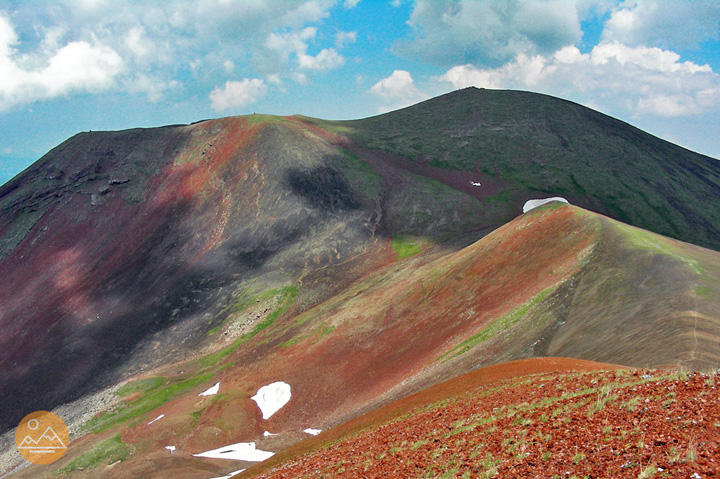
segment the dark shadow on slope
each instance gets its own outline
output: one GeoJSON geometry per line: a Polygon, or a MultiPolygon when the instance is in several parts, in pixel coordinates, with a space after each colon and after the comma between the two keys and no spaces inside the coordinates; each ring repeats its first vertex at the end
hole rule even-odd
{"type": "Polygon", "coordinates": [[[359,207],[357,196],[352,190],[344,176],[334,168],[327,166],[317,166],[310,169],[301,169],[297,168],[289,169],[287,173],[287,181],[292,192],[306,201],[309,206],[320,210],[334,213],[349,210],[353,210],[359,207]]]}

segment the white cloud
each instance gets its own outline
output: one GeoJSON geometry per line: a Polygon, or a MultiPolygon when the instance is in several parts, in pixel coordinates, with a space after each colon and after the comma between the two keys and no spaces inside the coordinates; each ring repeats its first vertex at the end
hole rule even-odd
{"type": "MultiPolygon", "coordinates": [[[[277,74],[284,64],[287,64],[293,56],[300,70],[310,70],[319,72],[332,70],[345,64],[345,58],[333,48],[322,49],[317,55],[311,55],[307,53],[309,41],[315,38],[317,33],[317,27],[307,27],[300,31],[296,31],[280,33],[274,32],[267,36],[265,46],[267,51],[263,56],[264,64],[260,68],[270,74],[277,74]]],[[[301,83],[305,83],[307,79],[303,74],[301,83]]]]}
{"type": "Polygon", "coordinates": [[[537,54],[549,54],[565,46],[577,43],[582,39],[581,21],[593,5],[602,5],[603,1],[581,0],[527,0],[523,2],[502,0],[418,0],[415,4],[408,24],[414,29],[414,35],[410,40],[398,43],[395,47],[398,52],[411,55],[437,65],[448,65],[469,63],[496,66],[514,58],[519,54],[530,56],[537,54]]]}
{"type": "Polygon", "coordinates": [[[361,1],[359,0],[345,0],[344,5],[345,8],[347,9],[351,9],[357,6],[357,4],[361,1]]]}
{"type": "Polygon", "coordinates": [[[315,56],[310,55],[300,52],[298,54],[298,65],[300,69],[303,69],[319,71],[328,71],[341,66],[345,63],[344,57],[338,53],[333,47],[328,49],[323,49],[315,56]]]}
{"type": "Polygon", "coordinates": [[[720,3],[716,0],[671,1],[663,0],[627,0],[614,8],[604,27],[603,39],[607,41],[615,41],[630,45],[656,45],[666,48],[691,48],[708,39],[717,39],[720,25],[720,3]]]}
{"type": "Polygon", "coordinates": [[[395,70],[392,75],[379,81],[370,88],[370,92],[383,100],[386,104],[379,108],[381,112],[399,108],[412,104],[427,98],[427,96],[417,88],[411,75],[408,71],[400,70],[395,70]]]}
{"type": "Polygon", "coordinates": [[[310,83],[307,77],[304,73],[298,72],[293,72],[291,76],[295,82],[299,84],[306,85],[310,83]]]}
{"type": "Polygon", "coordinates": [[[658,48],[632,47],[615,42],[604,42],[597,46],[588,54],[583,54],[574,46],[565,47],[550,55],[529,56],[521,54],[512,61],[498,68],[482,69],[469,64],[455,66],[437,79],[443,82],[450,82],[455,89],[470,86],[493,88],[508,88],[531,89],[559,96],[572,98],[581,103],[595,105],[613,111],[625,111],[630,114],[664,116],[675,116],[696,114],[720,107],[720,77],[708,65],[698,65],[688,61],[682,62],[676,53],[658,48]]]}
{"type": "Polygon", "coordinates": [[[669,95],[660,94],[649,97],[640,98],[638,102],[637,109],[638,113],[670,117],[677,116],[682,116],[701,113],[703,111],[692,96],[684,94],[679,94],[669,95]]]}
{"type": "Polygon", "coordinates": [[[151,49],[146,34],[145,29],[141,26],[136,26],[131,28],[124,40],[125,46],[133,52],[137,57],[142,58],[147,57],[150,53],[151,49]]]}
{"type": "Polygon", "coordinates": [[[228,109],[240,108],[256,101],[264,96],[267,91],[267,87],[262,79],[246,79],[239,81],[230,81],[226,82],[223,88],[217,88],[212,91],[209,96],[213,109],[219,112],[228,109]]]}
{"type": "Polygon", "coordinates": [[[124,88],[131,93],[136,93],[145,94],[148,100],[154,103],[159,101],[163,98],[166,91],[181,88],[181,83],[175,80],[165,80],[145,74],[139,73],[127,79],[124,83],[124,88]]]}
{"type": "Polygon", "coordinates": [[[49,99],[76,92],[100,92],[115,85],[115,79],[123,69],[123,61],[115,50],[98,42],[92,44],[84,41],[71,42],[51,53],[48,59],[44,62],[39,58],[18,55],[14,47],[18,45],[18,37],[10,20],[4,16],[0,15],[0,84],[0,111],[35,101],[49,99]],[[33,68],[25,68],[26,65],[40,65],[33,68]]]}
{"type": "Polygon", "coordinates": [[[318,44],[318,51],[310,52],[307,43],[317,32],[317,23],[328,17],[331,9],[340,0],[178,0],[171,2],[143,2],[136,0],[113,2],[106,0],[61,0],[50,5],[45,2],[24,2],[12,9],[12,19],[0,9],[0,109],[47,99],[55,95],[108,90],[143,93],[155,102],[166,91],[182,82],[190,83],[192,88],[212,88],[217,73],[231,74],[235,65],[248,65],[264,76],[289,75],[302,64],[305,71],[322,72],[342,65],[345,59],[329,45],[318,44]],[[39,80],[40,73],[51,67],[49,74],[70,66],[69,79],[39,80]],[[274,35],[296,44],[277,49],[267,47],[274,35]],[[188,65],[192,76],[186,75],[188,65]]]}
{"type": "Polygon", "coordinates": [[[357,32],[353,31],[349,32],[340,31],[342,32],[337,33],[335,37],[336,39],[336,46],[339,48],[343,48],[347,44],[351,43],[355,43],[357,39],[357,32]]]}

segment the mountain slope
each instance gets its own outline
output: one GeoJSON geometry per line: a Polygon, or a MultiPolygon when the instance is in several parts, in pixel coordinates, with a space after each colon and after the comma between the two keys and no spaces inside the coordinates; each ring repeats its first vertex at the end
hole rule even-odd
{"type": "Polygon", "coordinates": [[[526,199],[562,194],[572,202],[632,220],[638,224],[717,248],[717,162],[678,148],[580,106],[539,95],[469,89],[379,117],[349,122],[253,115],[162,128],[80,134],[64,142],[0,190],[0,431],[9,431],[26,412],[66,405],[78,428],[90,410],[106,411],[84,426],[82,439],[58,467],[70,467],[101,439],[129,453],[131,467],[148,467],[147,460],[188,464],[216,472],[217,462],[190,454],[248,439],[276,451],[305,437],[304,428],[326,428],[458,374],[500,361],[544,355],[564,356],[643,367],[676,364],[702,369],[718,363],[718,253],[631,227],[581,208],[553,204],[517,218],[526,199]],[[279,380],[292,385],[293,401],[265,424],[249,399],[262,386],[279,380]],[[220,395],[199,400],[197,394],[221,381],[220,395]],[[616,158],[618,151],[632,152],[628,167],[616,158]],[[173,441],[179,451],[167,459],[165,441],[173,441]],[[118,409],[93,403],[96,392],[118,409]],[[130,379],[118,396],[108,388],[130,379]],[[161,414],[174,418],[147,425],[161,414]],[[262,436],[275,428],[280,436],[262,436]]]}
{"type": "Polygon", "coordinates": [[[410,159],[414,164],[426,164],[451,171],[474,171],[484,177],[505,181],[505,187],[497,191],[479,192],[489,202],[509,206],[513,212],[532,194],[542,193],[566,197],[573,203],[645,229],[720,251],[720,214],[716,206],[720,193],[720,162],[661,140],[620,121],[574,103],[535,93],[468,88],[435,98],[411,107],[368,119],[346,122],[319,123],[334,126],[366,148],[374,148],[410,159]]]}
{"type": "Polygon", "coordinates": [[[713,400],[718,374],[707,374],[618,369],[609,365],[551,358],[511,362],[480,369],[383,408],[310,440],[245,472],[237,477],[281,478],[306,476],[336,478],[371,477],[563,477],[660,477],[715,477],[720,471],[717,424],[720,417],[720,406],[713,400]]]}
{"type": "MultiPolygon", "coordinates": [[[[642,231],[572,206],[553,203],[530,212],[456,253],[435,249],[371,273],[328,300],[296,316],[284,316],[254,336],[243,336],[222,352],[158,370],[128,386],[133,393],[116,409],[91,421],[84,430],[94,433],[70,449],[57,468],[77,472],[77,464],[98,440],[120,434],[121,441],[134,452],[113,473],[148,476],[172,466],[173,470],[220,472],[226,461],[199,459],[191,455],[239,442],[254,441],[261,450],[279,451],[307,436],[302,431],[309,428],[327,429],[463,372],[508,360],[553,354],[597,361],[615,357],[624,365],[647,367],[681,364],[700,369],[717,364],[720,357],[720,306],[717,301],[720,272],[720,254],[642,231]],[[251,398],[261,386],[280,380],[292,387],[292,400],[270,419],[264,420],[251,398]],[[202,399],[197,395],[219,381],[220,396],[202,399]],[[169,444],[178,448],[169,458],[165,449],[169,444]],[[633,294],[621,294],[623,286],[633,294]],[[265,437],[264,430],[278,435],[265,437]]],[[[84,474],[89,478],[108,474],[102,464],[84,474]]]]}

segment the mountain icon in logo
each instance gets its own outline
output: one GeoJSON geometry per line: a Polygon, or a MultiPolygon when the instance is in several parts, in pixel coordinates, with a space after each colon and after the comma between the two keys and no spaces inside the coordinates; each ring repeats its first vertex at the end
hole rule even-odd
{"type": "Polygon", "coordinates": [[[52,427],[48,427],[42,435],[41,437],[35,440],[27,434],[18,447],[18,449],[32,449],[32,452],[41,453],[52,453],[59,449],[66,449],[67,447],[53,429],[52,427]]]}

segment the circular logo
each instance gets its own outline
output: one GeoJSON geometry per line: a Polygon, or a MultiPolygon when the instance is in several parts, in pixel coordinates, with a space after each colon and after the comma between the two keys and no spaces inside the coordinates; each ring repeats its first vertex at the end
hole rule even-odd
{"type": "Polygon", "coordinates": [[[47,411],[36,411],[24,417],[16,429],[15,439],[17,448],[21,455],[27,460],[36,464],[50,464],[63,457],[69,442],[69,431],[63,420],[55,414],[47,411]]]}

